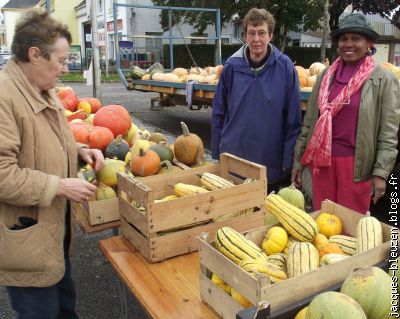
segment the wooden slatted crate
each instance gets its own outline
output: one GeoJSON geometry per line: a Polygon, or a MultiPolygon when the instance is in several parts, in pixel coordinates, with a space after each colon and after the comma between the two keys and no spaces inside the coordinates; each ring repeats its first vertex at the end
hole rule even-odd
{"type": "Polygon", "coordinates": [[[118,174],[118,194],[120,209],[122,235],[151,262],[161,261],[168,258],[198,250],[199,243],[196,237],[202,232],[209,232],[213,234],[222,226],[230,226],[240,231],[250,230],[262,226],[264,222],[265,206],[264,202],[266,191],[266,167],[225,153],[221,155],[220,163],[181,171],[146,177],[139,180],[123,174],[118,174]],[[197,195],[179,198],[169,201],[155,202],[155,200],[174,193],[173,186],[177,183],[186,183],[194,185],[200,185],[200,173],[210,172],[233,181],[236,185],[228,188],[197,195]],[[213,219],[234,212],[244,210],[250,208],[255,208],[254,212],[232,218],[224,221],[212,222],[213,219]],[[243,183],[246,178],[254,179],[249,183],[243,183]],[[134,200],[141,208],[131,204],[134,200]]]}
{"type": "MultiPolygon", "coordinates": [[[[267,301],[271,306],[271,313],[272,317],[286,308],[302,301],[306,298],[340,283],[356,268],[363,266],[376,265],[386,261],[389,255],[391,242],[391,226],[382,223],[384,244],[331,265],[321,267],[314,271],[273,284],[264,276],[253,277],[243,270],[236,264],[215,249],[214,234],[202,234],[199,238],[200,245],[199,249],[200,263],[200,292],[202,300],[209,305],[224,319],[236,319],[236,313],[244,308],[222,289],[215,285],[210,278],[214,272],[223,280],[255,305],[260,301],[267,301]]],[[[358,221],[365,216],[328,200],[322,203],[321,211],[336,215],[342,220],[344,233],[355,237],[358,221]]],[[[256,244],[260,246],[267,230],[272,226],[266,226],[243,233],[256,244]]],[[[313,217],[319,216],[320,211],[312,213],[313,217]]]]}
{"type": "Polygon", "coordinates": [[[80,204],[82,208],[83,212],[87,219],[90,225],[92,226],[106,223],[118,220],[120,219],[119,210],[119,202],[117,198],[108,199],[96,201],[90,201],[80,204]]]}

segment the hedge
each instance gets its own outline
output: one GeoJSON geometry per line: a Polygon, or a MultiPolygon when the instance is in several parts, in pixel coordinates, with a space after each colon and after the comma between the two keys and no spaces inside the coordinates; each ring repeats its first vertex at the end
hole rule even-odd
{"type": "MultiPolygon", "coordinates": [[[[320,57],[320,48],[310,47],[286,47],[284,53],[290,57],[292,61],[296,62],[296,64],[307,68],[314,62],[319,61],[320,57]]],[[[215,65],[214,59],[215,53],[215,45],[211,44],[189,44],[188,46],[193,57],[198,66],[201,67],[211,66],[215,65]]],[[[174,67],[180,67],[189,68],[193,66],[193,63],[188,53],[188,51],[185,45],[174,45],[173,47],[174,61],[174,67]]],[[[240,45],[221,45],[222,59],[223,63],[235,52],[242,46],[240,45]]],[[[166,68],[170,68],[169,45],[164,45],[163,52],[164,50],[164,59],[163,63],[166,68]]],[[[326,49],[326,55],[331,61],[331,49],[326,49]]]]}

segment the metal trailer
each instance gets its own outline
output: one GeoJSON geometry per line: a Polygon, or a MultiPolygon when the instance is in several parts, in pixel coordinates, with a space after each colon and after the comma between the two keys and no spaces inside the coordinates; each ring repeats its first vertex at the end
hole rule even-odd
{"type": "MultiPolygon", "coordinates": [[[[114,33],[114,38],[116,57],[116,68],[119,76],[125,87],[129,89],[128,82],[125,77],[121,65],[121,57],[119,43],[119,39],[122,37],[133,37],[131,36],[118,33],[118,22],[117,15],[118,7],[164,10],[168,10],[168,16],[169,32],[168,36],[155,36],[141,35],[135,36],[132,38],[148,38],[167,39],[169,42],[170,66],[172,70],[174,68],[173,53],[173,40],[182,39],[186,45],[185,39],[189,39],[194,38],[198,39],[213,40],[217,40],[217,64],[221,64],[222,59],[221,56],[221,36],[220,32],[221,26],[220,13],[220,9],[198,8],[181,7],[161,6],[137,5],[129,4],[125,4],[114,2],[113,5],[114,33]],[[214,12],[216,16],[216,36],[200,37],[190,37],[192,36],[184,37],[181,32],[181,37],[172,36],[172,11],[193,11],[214,12]]],[[[180,32],[179,26],[177,24],[179,30],[180,32]]]]}
{"type": "MultiPolygon", "coordinates": [[[[187,105],[186,98],[186,83],[164,82],[149,80],[132,80],[128,82],[127,88],[130,90],[136,90],[144,92],[152,92],[159,93],[159,97],[151,98],[151,110],[157,111],[169,106],[180,105],[187,105]]],[[[193,87],[191,110],[198,110],[205,108],[212,107],[212,102],[214,95],[216,85],[202,84],[194,84],[193,87]]],[[[301,97],[302,103],[301,105],[302,111],[305,111],[307,101],[311,92],[307,91],[301,91],[301,97]]]]}

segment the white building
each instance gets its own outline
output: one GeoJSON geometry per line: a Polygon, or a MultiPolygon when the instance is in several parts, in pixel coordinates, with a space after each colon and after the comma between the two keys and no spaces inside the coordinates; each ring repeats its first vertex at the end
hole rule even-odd
{"type": "MultiPolygon", "coordinates": [[[[160,60],[163,53],[163,45],[169,43],[169,39],[163,39],[160,37],[169,37],[169,31],[163,32],[160,22],[159,23],[161,10],[157,9],[117,6],[117,17],[118,33],[122,36],[120,39],[122,60],[126,60],[126,64],[130,60],[140,61],[138,65],[151,63],[160,60]]],[[[97,18],[99,39],[99,43],[102,59],[108,58],[115,59],[114,32],[113,0],[97,0],[97,18]],[[108,52],[105,51],[106,43],[108,39],[108,52]]],[[[89,51],[89,57],[92,48],[91,41],[90,1],[82,1],[75,9],[77,13],[77,19],[79,27],[79,34],[81,41],[83,56],[87,56],[89,51]]],[[[174,39],[172,44],[182,44],[186,41],[187,44],[204,43],[211,44],[215,43],[215,40],[206,40],[195,36],[195,30],[190,26],[181,24],[172,28],[172,36],[181,39],[174,39]],[[181,40],[183,35],[185,40],[181,40]]],[[[238,25],[233,22],[222,28],[221,35],[221,42],[226,44],[241,43],[238,38],[239,32],[238,25]]],[[[118,4],[137,5],[153,7],[152,0],[119,0],[118,4]]],[[[201,37],[216,37],[215,26],[209,26],[201,37]]]]}

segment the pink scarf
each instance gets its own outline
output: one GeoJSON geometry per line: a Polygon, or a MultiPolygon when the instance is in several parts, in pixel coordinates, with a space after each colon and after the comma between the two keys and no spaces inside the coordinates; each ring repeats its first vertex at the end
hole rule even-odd
{"type": "Polygon", "coordinates": [[[340,63],[343,63],[340,57],[336,59],[323,77],[318,97],[318,101],[320,112],[320,116],[317,122],[312,136],[304,154],[301,159],[301,163],[305,166],[312,164],[314,168],[314,173],[318,173],[318,167],[331,166],[332,136],[332,118],[341,110],[344,105],[349,103],[350,97],[357,92],[374,69],[374,59],[370,56],[366,56],[358,71],[354,74],[347,84],[337,96],[333,99],[331,103],[328,103],[328,99],[331,82],[340,63]]]}

